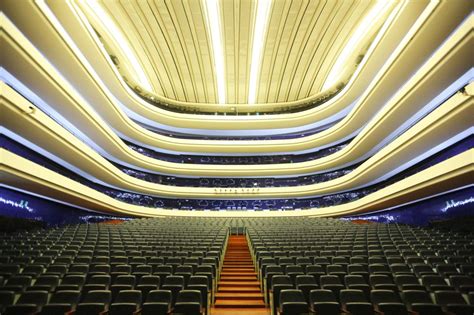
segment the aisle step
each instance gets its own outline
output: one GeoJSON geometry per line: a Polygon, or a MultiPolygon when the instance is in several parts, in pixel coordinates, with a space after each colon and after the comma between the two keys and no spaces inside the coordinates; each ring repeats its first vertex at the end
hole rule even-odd
{"type": "Polygon", "coordinates": [[[228,271],[242,272],[243,271],[245,272],[250,270],[254,270],[254,268],[253,266],[251,267],[240,266],[236,267],[225,267],[225,266],[221,269],[228,271]]]}
{"type": "Polygon", "coordinates": [[[249,299],[241,300],[226,300],[220,299],[215,303],[215,307],[230,308],[266,308],[265,303],[261,300],[247,300],[249,299]]]}
{"type": "Polygon", "coordinates": [[[247,267],[238,266],[234,267],[227,267],[226,266],[225,271],[223,267],[222,272],[234,272],[232,273],[239,272],[243,272],[247,273],[251,272],[256,273],[253,267],[247,267]]]}
{"type": "Polygon", "coordinates": [[[227,275],[221,275],[220,279],[222,280],[220,281],[252,281],[255,279],[255,275],[248,275],[250,276],[244,275],[237,275],[233,276],[227,275]]]}
{"type": "MultiPolygon", "coordinates": [[[[219,292],[228,293],[232,292],[239,293],[247,292],[250,293],[254,293],[261,292],[260,288],[254,286],[251,286],[247,287],[223,287],[218,290],[218,294],[219,292]]],[[[263,299],[263,294],[262,297],[263,299]]]]}
{"type": "Polygon", "coordinates": [[[251,286],[255,286],[259,287],[259,285],[260,285],[258,281],[222,281],[222,279],[219,283],[219,286],[222,287],[232,287],[251,286]]]}
{"type": "Polygon", "coordinates": [[[224,260],[220,275],[217,292],[215,296],[216,300],[213,308],[214,310],[221,309],[237,309],[246,309],[245,314],[251,314],[253,308],[256,314],[260,314],[266,308],[260,286],[250,253],[247,242],[244,236],[230,236],[226,252],[224,256],[224,260]]]}
{"type": "Polygon", "coordinates": [[[220,292],[216,294],[216,298],[224,298],[228,300],[238,300],[245,299],[249,300],[252,299],[257,300],[261,300],[262,296],[263,295],[259,292],[242,292],[244,293],[234,292],[229,293],[225,292],[220,292]]]}

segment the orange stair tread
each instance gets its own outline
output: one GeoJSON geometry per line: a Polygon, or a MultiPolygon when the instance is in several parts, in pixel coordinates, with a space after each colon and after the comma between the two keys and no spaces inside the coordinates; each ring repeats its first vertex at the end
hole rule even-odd
{"type": "Polygon", "coordinates": [[[245,236],[238,236],[232,235],[229,239],[220,275],[220,280],[218,284],[218,289],[215,296],[216,300],[213,308],[222,310],[222,312],[231,312],[237,309],[246,310],[241,314],[251,314],[253,309],[255,309],[255,314],[264,314],[266,308],[252,257],[245,236]]]}

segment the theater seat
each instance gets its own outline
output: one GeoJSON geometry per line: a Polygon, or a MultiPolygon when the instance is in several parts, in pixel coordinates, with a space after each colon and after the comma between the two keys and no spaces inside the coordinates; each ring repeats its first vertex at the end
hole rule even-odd
{"type": "Polygon", "coordinates": [[[280,291],[278,314],[283,315],[291,315],[304,314],[308,313],[308,305],[303,294],[301,290],[295,289],[285,289],[280,291]]]}
{"type": "Polygon", "coordinates": [[[405,305],[401,300],[397,293],[393,291],[389,290],[380,290],[376,289],[371,291],[371,301],[376,306],[376,310],[380,311],[386,315],[407,315],[408,313],[407,309],[405,305]]]}
{"type": "Polygon", "coordinates": [[[340,315],[341,311],[341,307],[334,294],[333,291],[324,289],[317,289],[310,292],[309,298],[309,302],[310,310],[316,314],[321,315],[340,315]]]}
{"type": "Polygon", "coordinates": [[[170,312],[172,303],[172,292],[169,290],[154,290],[149,292],[145,303],[143,303],[141,313],[143,315],[166,315],[170,312]]]}
{"type": "Polygon", "coordinates": [[[202,315],[204,312],[204,308],[203,308],[201,292],[197,290],[181,290],[178,294],[176,299],[176,303],[174,304],[174,308],[173,313],[175,314],[198,315],[202,315]]]}
{"type": "Polygon", "coordinates": [[[456,291],[437,291],[434,293],[436,302],[443,307],[444,311],[451,312],[458,315],[472,315],[474,312],[474,305],[468,305],[467,301],[463,298],[462,294],[456,291]]]}

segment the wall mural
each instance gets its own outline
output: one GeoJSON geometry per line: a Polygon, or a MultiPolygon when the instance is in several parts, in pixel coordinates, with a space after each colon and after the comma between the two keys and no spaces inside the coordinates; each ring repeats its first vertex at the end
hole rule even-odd
{"type": "Polygon", "coordinates": [[[0,187],[0,216],[12,217],[30,219],[46,222],[50,226],[59,226],[67,224],[72,224],[92,222],[98,222],[119,219],[128,219],[124,217],[113,216],[85,210],[35,196],[3,187],[0,187]]]}
{"type": "MultiPolygon", "coordinates": [[[[473,215],[474,205],[474,187],[468,187],[459,190],[407,205],[401,206],[397,208],[364,215],[346,217],[341,220],[368,220],[381,223],[397,223],[421,226],[427,225],[433,221],[443,220],[473,215]]],[[[0,187],[0,216],[5,216],[32,219],[46,222],[49,226],[57,226],[67,224],[71,224],[93,222],[98,222],[117,219],[124,220],[128,220],[133,218],[113,216],[98,213],[77,208],[10,189],[0,187]]]]}
{"type": "Polygon", "coordinates": [[[344,218],[344,220],[367,220],[382,223],[397,223],[421,226],[425,226],[434,221],[441,221],[458,217],[474,216],[474,187],[471,186],[457,191],[431,198],[430,199],[399,207],[398,208],[369,214],[344,218]]]}

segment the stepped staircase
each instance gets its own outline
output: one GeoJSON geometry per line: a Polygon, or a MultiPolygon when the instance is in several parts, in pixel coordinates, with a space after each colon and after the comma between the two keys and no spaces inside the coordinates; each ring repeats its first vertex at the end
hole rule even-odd
{"type": "Polygon", "coordinates": [[[211,311],[211,315],[240,314],[259,314],[263,315],[269,314],[269,310],[265,305],[264,300],[257,277],[246,239],[244,235],[233,235],[230,236],[224,260],[214,306],[211,311]]]}

